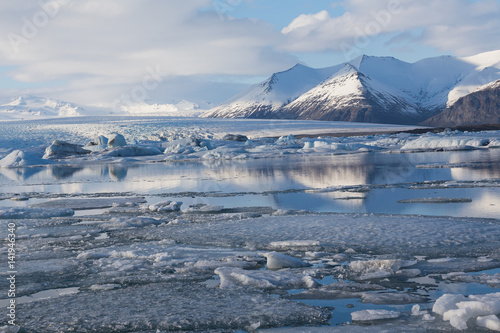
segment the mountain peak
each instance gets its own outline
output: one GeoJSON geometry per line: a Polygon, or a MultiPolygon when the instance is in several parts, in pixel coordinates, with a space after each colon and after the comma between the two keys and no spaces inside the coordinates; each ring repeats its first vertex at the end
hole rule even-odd
{"type": "Polygon", "coordinates": [[[493,81],[500,79],[500,50],[466,58],[460,58],[447,55],[425,59],[412,63],[405,62],[392,57],[382,57],[362,55],[348,62],[321,69],[314,69],[298,63],[288,70],[274,74],[266,81],[250,88],[245,92],[204,114],[205,117],[278,118],[282,117],[307,119],[346,120],[408,124],[414,124],[424,120],[443,110],[450,103],[493,81]]]}

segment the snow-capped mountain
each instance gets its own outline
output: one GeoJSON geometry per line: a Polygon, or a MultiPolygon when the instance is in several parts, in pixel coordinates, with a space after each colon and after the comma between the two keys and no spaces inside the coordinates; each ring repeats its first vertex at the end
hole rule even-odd
{"type": "Polygon", "coordinates": [[[421,122],[451,106],[460,98],[493,81],[500,79],[500,50],[463,58],[444,56],[424,59],[414,63],[407,63],[391,57],[380,57],[362,56],[343,64],[322,69],[314,69],[301,65],[296,66],[287,71],[274,74],[267,80],[253,87],[223,104],[205,113],[204,117],[253,118],[281,118],[350,121],[377,122],[403,124],[415,124],[421,122]]]}
{"type": "Polygon", "coordinates": [[[469,94],[460,98],[454,103],[442,112],[426,120],[421,124],[426,126],[447,127],[461,125],[500,124],[500,80],[488,84],[469,94]]]}
{"type": "Polygon", "coordinates": [[[254,85],[222,104],[208,111],[202,116],[209,117],[234,118],[281,118],[284,116],[281,112],[283,106],[291,102],[304,93],[316,86],[339,70],[342,65],[320,69],[315,69],[299,64],[285,71],[273,74],[270,78],[259,84],[254,85]]]}
{"type": "Polygon", "coordinates": [[[58,117],[75,117],[84,115],[84,109],[81,107],[74,104],[57,100],[27,95],[20,95],[12,98],[9,103],[0,105],[0,116],[2,120],[38,119],[58,117]]]}

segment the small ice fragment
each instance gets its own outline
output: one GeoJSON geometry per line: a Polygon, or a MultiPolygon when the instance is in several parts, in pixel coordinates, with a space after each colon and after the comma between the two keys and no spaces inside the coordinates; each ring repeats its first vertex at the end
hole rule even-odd
{"type": "Polygon", "coordinates": [[[280,253],[274,252],[266,253],[262,254],[267,258],[267,268],[273,270],[286,268],[290,268],[307,267],[312,265],[305,262],[298,258],[293,257],[280,253]]]}
{"type": "Polygon", "coordinates": [[[411,315],[414,316],[426,315],[427,313],[427,311],[423,310],[421,310],[420,305],[416,304],[412,307],[411,311],[411,315]]]}
{"type": "Polygon", "coordinates": [[[432,321],[436,318],[434,317],[429,314],[425,314],[422,316],[422,320],[427,321],[432,321]]]}

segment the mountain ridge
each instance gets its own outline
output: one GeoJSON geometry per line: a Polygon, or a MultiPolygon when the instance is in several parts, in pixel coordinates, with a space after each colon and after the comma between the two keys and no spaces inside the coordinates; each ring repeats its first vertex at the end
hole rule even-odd
{"type": "MultiPolygon", "coordinates": [[[[266,80],[252,87],[205,113],[201,117],[248,118],[277,118],[346,121],[381,122],[397,124],[417,124],[438,114],[464,96],[471,93],[484,84],[500,79],[500,51],[492,51],[469,57],[442,56],[423,59],[413,63],[408,63],[393,57],[380,57],[363,55],[348,62],[324,68],[315,69],[299,64],[287,70],[273,74],[266,80]],[[358,73],[360,88],[357,94],[351,94],[351,101],[348,94],[338,93],[345,88],[344,80],[337,77],[337,84],[325,83],[336,76],[346,66],[358,73]],[[272,93],[279,90],[280,96],[272,93]],[[294,88],[287,90],[287,85],[294,88]],[[313,78],[311,73],[317,73],[313,78]]],[[[353,74],[345,72],[346,77],[353,74]]]]}

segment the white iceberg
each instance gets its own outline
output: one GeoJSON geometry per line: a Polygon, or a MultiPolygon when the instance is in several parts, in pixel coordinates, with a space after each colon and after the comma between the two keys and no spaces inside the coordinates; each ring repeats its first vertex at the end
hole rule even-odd
{"type": "Polygon", "coordinates": [[[66,157],[72,155],[76,155],[89,154],[91,150],[86,150],[80,145],[74,144],[67,142],[63,141],[55,140],[50,146],[46,148],[44,156],[42,157],[43,159],[56,158],[61,158],[66,157]]]}
{"type": "Polygon", "coordinates": [[[10,168],[15,167],[19,167],[41,165],[45,165],[52,164],[52,161],[45,160],[41,158],[41,156],[34,154],[25,152],[21,150],[15,150],[0,160],[0,167],[10,168]]]}
{"type": "Polygon", "coordinates": [[[112,134],[111,134],[108,140],[107,144],[109,148],[119,147],[126,146],[127,144],[126,140],[122,134],[114,133],[112,134]]]}

